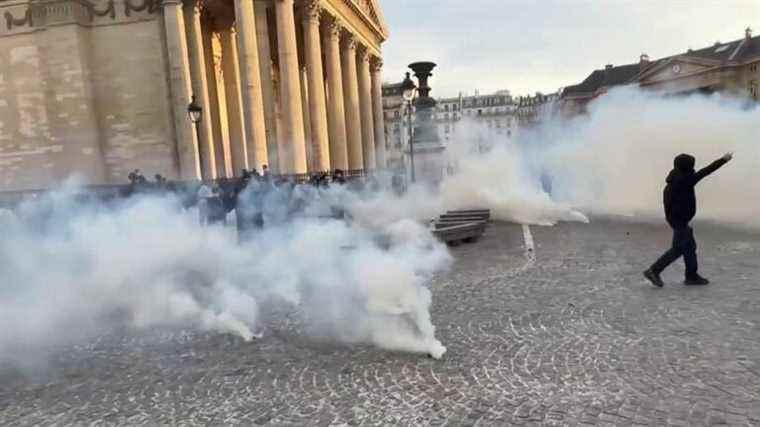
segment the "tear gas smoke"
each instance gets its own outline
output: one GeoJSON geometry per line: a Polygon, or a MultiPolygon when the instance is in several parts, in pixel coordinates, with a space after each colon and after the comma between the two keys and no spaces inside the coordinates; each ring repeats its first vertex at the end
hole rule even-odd
{"type": "Polygon", "coordinates": [[[338,185],[327,191],[300,186],[289,199],[284,193],[269,192],[261,207],[267,227],[247,243],[239,244],[233,227],[199,227],[195,212],[183,210],[174,199],[141,196],[110,206],[77,203],[71,189],[54,192],[40,200],[24,203],[14,212],[0,210],[0,273],[0,323],[5,331],[0,337],[0,359],[21,359],[42,346],[70,343],[124,324],[140,329],[162,326],[220,331],[235,334],[247,340],[257,336],[264,321],[258,307],[282,304],[300,315],[310,332],[347,342],[369,343],[382,348],[427,353],[439,358],[446,350],[436,338],[429,312],[432,295],[424,283],[435,272],[446,268],[451,260],[448,251],[414,220],[428,219],[449,208],[490,208],[494,218],[532,224],[553,224],[559,221],[587,221],[586,215],[629,215],[642,220],[662,219],[662,188],[674,156],[682,152],[693,153],[702,166],[730,150],[736,153],[735,160],[699,186],[700,218],[760,228],[760,203],[756,196],[760,174],[760,113],[716,97],[661,98],[631,90],[616,90],[593,103],[589,116],[566,123],[545,123],[541,133],[523,133],[517,143],[489,139],[487,153],[474,153],[472,148],[482,143],[477,126],[463,122],[447,150],[459,173],[445,178],[439,193],[429,193],[421,186],[414,186],[400,198],[385,190],[373,193],[351,192],[338,185]],[[302,203],[303,216],[284,222],[288,203],[302,203]],[[346,210],[353,219],[350,225],[327,217],[337,208],[346,210]],[[542,184],[552,181],[548,192],[542,184]]]}
{"type": "Polygon", "coordinates": [[[718,97],[693,96],[686,98],[664,98],[628,89],[613,91],[593,105],[589,116],[562,129],[563,136],[545,148],[542,167],[553,178],[553,197],[592,214],[626,215],[645,220],[662,220],[662,193],[666,176],[673,166],[673,158],[680,153],[689,153],[697,157],[697,168],[703,167],[728,152],[735,152],[735,159],[698,186],[699,211],[698,218],[760,229],[760,202],[756,196],[760,179],[760,110],[718,97]]]}
{"type": "Polygon", "coordinates": [[[465,121],[459,125],[452,144],[448,148],[452,162],[457,165],[458,173],[445,179],[442,189],[442,204],[447,208],[476,206],[491,208],[497,218],[531,224],[552,224],[558,221],[586,221],[584,214],[624,216],[641,221],[663,221],[662,192],[667,174],[673,166],[673,158],[682,152],[696,155],[698,167],[703,167],[727,152],[735,152],[734,160],[698,186],[699,212],[696,218],[760,229],[760,202],[756,195],[760,181],[760,110],[718,96],[662,97],[632,89],[617,89],[591,103],[589,114],[568,122],[545,120],[538,131],[522,132],[516,142],[494,139],[485,140],[491,149],[482,155],[472,148],[483,143],[482,128],[465,121]],[[547,181],[551,183],[550,190],[542,188],[547,181]]]}
{"type": "MultiPolygon", "coordinates": [[[[296,218],[287,224],[277,223],[264,229],[249,242],[240,244],[234,227],[199,227],[197,212],[182,210],[178,201],[170,197],[139,196],[111,205],[75,203],[74,191],[69,188],[21,205],[15,212],[3,211],[0,217],[0,269],[3,278],[0,288],[0,321],[4,332],[0,336],[0,360],[19,360],[41,348],[70,343],[121,326],[144,329],[160,326],[209,330],[235,334],[248,341],[257,335],[263,322],[258,307],[280,305],[300,314],[311,332],[352,343],[368,343],[386,349],[427,353],[439,358],[446,350],[435,337],[429,313],[431,294],[424,284],[433,272],[446,268],[450,261],[449,253],[425,228],[410,220],[391,221],[376,230],[327,218],[296,218]]],[[[341,188],[325,191],[311,190],[310,209],[326,210],[347,196],[341,188]]],[[[270,214],[282,208],[275,205],[270,214]]]]}

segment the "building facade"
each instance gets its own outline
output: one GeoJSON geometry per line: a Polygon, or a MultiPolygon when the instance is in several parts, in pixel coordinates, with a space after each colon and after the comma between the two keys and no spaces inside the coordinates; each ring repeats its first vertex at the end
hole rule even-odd
{"type": "Polygon", "coordinates": [[[464,119],[479,124],[485,133],[482,137],[487,139],[500,138],[512,139],[516,136],[517,128],[516,112],[517,108],[516,101],[507,90],[501,90],[493,94],[481,95],[478,91],[473,95],[460,95],[454,98],[444,98],[438,100],[436,119],[439,125],[439,133],[444,141],[448,141],[456,131],[459,123],[464,119]]]}
{"type": "Polygon", "coordinates": [[[570,117],[584,112],[588,103],[607,92],[610,88],[618,86],[630,86],[667,95],[684,95],[696,93],[710,94],[715,92],[754,103],[760,100],[760,36],[753,37],[751,29],[747,27],[742,38],[726,43],[717,42],[711,46],[700,49],[690,49],[683,53],[652,61],[645,53],[641,55],[638,62],[621,66],[608,65],[603,69],[593,71],[583,82],[563,89],[560,98],[560,106],[563,117],[570,117]]]}
{"type": "Polygon", "coordinates": [[[404,169],[406,162],[405,154],[408,150],[409,136],[410,131],[409,124],[409,115],[408,108],[411,108],[411,118],[413,122],[415,118],[414,106],[408,106],[402,95],[401,82],[396,83],[387,83],[382,86],[383,108],[385,129],[385,139],[388,167],[395,169],[404,169]]]}
{"type": "Polygon", "coordinates": [[[5,19],[0,28],[0,190],[44,188],[76,172],[91,184],[122,183],[128,172],[136,168],[176,179],[214,178],[241,174],[242,169],[260,168],[267,163],[275,172],[295,174],[332,169],[372,169],[386,166],[385,141],[381,83],[381,45],[389,35],[377,0],[0,0],[0,13],[5,19]],[[192,97],[203,110],[197,129],[189,119],[187,109],[192,97]]]}

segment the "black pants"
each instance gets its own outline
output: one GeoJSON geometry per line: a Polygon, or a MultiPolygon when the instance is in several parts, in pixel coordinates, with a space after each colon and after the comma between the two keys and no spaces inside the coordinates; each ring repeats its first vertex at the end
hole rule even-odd
{"type": "Polygon", "coordinates": [[[651,267],[652,272],[659,274],[680,257],[683,256],[686,269],[685,274],[687,278],[692,278],[696,277],[698,269],[698,264],[696,252],[697,246],[691,226],[686,225],[678,228],[673,228],[673,232],[672,247],[661,256],[651,267]]]}

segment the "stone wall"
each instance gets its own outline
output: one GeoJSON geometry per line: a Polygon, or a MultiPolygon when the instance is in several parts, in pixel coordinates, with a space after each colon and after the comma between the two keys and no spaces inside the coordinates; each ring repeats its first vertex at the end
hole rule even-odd
{"type": "Polygon", "coordinates": [[[92,80],[109,182],[123,182],[131,169],[140,168],[146,175],[158,173],[168,177],[174,177],[178,174],[176,149],[171,113],[170,96],[166,74],[167,65],[163,39],[163,30],[159,19],[135,22],[125,25],[114,25],[92,28],[92,80]]]}
{"type": "MultiPolygon", "coordinates": [[[[121,2],[113,2],[113,15],[98,16],[84,3],[72,0],[33,1],[30,21],[21,22],[29,5],[19,1],[0,9],[0,15],[11,14],[0,30],[0,191],[45,188],[76,172],[89,184],[123,183],[129,170],[139,168],[145,172],[176,176],[177,164],[169,101],[162,27],[159,14],[147,10],[126,12],[129,7],[121,2]]],[[[109,2],[95,2],[95,11],[108,11],[109,2]]]]}

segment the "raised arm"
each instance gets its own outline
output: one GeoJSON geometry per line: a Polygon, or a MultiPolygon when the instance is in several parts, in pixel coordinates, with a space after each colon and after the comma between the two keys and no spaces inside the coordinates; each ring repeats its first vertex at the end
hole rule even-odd
{"type": "Polygon", "coordinates": [[[695,183],[697,183],[717,170],[727,163],[732,159],[732,153],[727,153],[726,155],[707,166],[703,168],[695,173],[695,183]]]}

